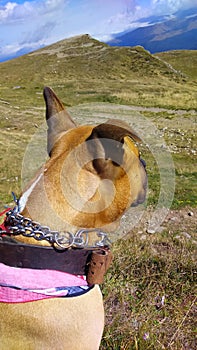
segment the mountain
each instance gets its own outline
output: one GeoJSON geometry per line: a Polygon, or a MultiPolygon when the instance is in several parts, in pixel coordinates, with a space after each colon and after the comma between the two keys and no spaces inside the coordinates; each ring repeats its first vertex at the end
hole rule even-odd
{"type": "Polygon", "coordinates": [[[177,79],[181,76],[162,61],[152,55],[141,46],[131,47],[112,47],[91,37],[86,34],[59,41],[56,43],[19,57],[9,61],[0,63],[1,82],[3,85],[4,72],[8,66],[9,80],[14,84],[18,86],[25,82],[35,81],[43,76],[47,79],[51,80],[55,77],[56,80],[63,78],[69,80],[74,78],[79,80],[96,79],[131,79],[138,76],[158,76],[162,75],[177,79]]]}
{"type": "MultiPolygon", "coordinates": [[[[188,69],[190,69],[192,60],[193,73],[186,72],[159,57],[152,55],[141,46],[131,47],[113,47],[94,39],[87,34],[60,41],[54,44],[8,61],[0,63],[0,74],[1,78],[0,91],[0,106],[11,106],[15,112],[23,108],[27,116],[29,108],[33,108],[34,112],[43,107],[42,91],[44,86],[51,86],[61,98],[66,106],[71,106],[83,103],[100,102],[149,106],[166,106],[178,108],[194,108],[196,101],[196,85],[195,68],[196,56],[191,55],[191,51],[186,52],[184,60],[190,63],[188,69]]],[[[177,60],[182,60],[182,56],[178,56],[177,60]]]]}
{"type": "MultiPolygon", "coordinates": [[[[0,53],[0,62],[2,62],[10,60],[26,54],[32,51],[34,51],[34,49],[29,47],[28,45],[28,47],[24,47],[21,49],[16,51],[14,54],[12,53],[8,55],[1,55],[0,53]]],[[[41,48],[40,46],[39,48],[41,48]]]]}
{"type": "Polygon", "coordinates": [[[171,18],[164,16],[158,17],[152,17],[141,19],[141,27],[131,31],[124,33],[120,33],[115,35],[112,40],[108,42],[109,45],[114,46],[133,46],[140,45],[152,53],[159,52],[174,50],[197,50],[197,8],[193,8],[188,10],[176,12],[171,18]],[[144,23],[149,23],[149,25],[144,26],[143,22],[144,23]]]}

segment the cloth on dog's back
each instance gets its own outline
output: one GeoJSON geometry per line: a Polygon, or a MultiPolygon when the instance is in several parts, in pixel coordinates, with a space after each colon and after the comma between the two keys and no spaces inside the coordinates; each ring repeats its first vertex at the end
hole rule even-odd
{"type": "Polygon", "coordinates": [[[79,276],[73,275],[63,272],[52,270],[41,270],[35,269],[17,268],[8,266],[4,264],[0,263],[0,302],[13,303],[17,303],[33,301],[39,300],[47,298],[62,297],[70,297],[77,296],[83,294],[88,291],[91,287],[87,283],[85,276],[79,276]]]}

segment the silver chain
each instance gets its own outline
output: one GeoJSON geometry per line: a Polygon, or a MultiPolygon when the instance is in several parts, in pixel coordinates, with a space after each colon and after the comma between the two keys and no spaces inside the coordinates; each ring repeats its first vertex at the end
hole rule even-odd
{"type": "MultiPolygon", "coordinates": [[[[21,235],[25,237],[33,238],[37,241],[47,240],[49,243],[57,249],[63,250],[71,247],[76,248],[97,248],[108,247],[112,244],[106,233],[98,229],[82,229],[78,230],[75,234],[67,231],[65,232],[53,231],[47,226],[43,226],[37,222],[25,217],[18,212],[17,207],[14,208],[6,213],[7,217],[5,223],[8,228],[10,233],[14,236],[21,235]],[[89,235],[94,232],[97,235],[98,239],[93,245],[89,245],[89,235]]],[[[1,237],[1,230],[0,235],[1,237]]]]}

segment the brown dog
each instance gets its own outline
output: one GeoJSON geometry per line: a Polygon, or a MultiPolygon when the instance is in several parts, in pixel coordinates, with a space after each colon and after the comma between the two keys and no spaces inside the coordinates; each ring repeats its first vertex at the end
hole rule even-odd
{"type": "MultiPolygon", "coordinates": [[[[51,89],[47,87],[43,90],[46,103],[46,115],[48,127],[48,147],[49,159],[23,193],[19,201],[19,208],[23,216],[28,217],[39,222],[43,225],[48,225],[52,230],[76,232],[80,228],[99,228],[106,231],[114,230],[121,216],[128,207],[142,203],[145,198],[147,178],[144,166],[140,159],[138,150],[132,140],[139,141],[140,139],[126,123],[115,120],[96,126],[76,126],[64,108],[61,102],[51,89]]],[[[84,350],[95,350],[99,348],[104,325],[104,316],[102,296],[99,287],[96,285],[85,294],[71,298],[61,297],[22,303],[0,303],[1,318],[0,325],[0,342],[2,350],[9,349],[18,350],[26,349],[47,350],[51,349],[84,350]]],[[[19,235],[16,240],[31,244],[35,244],[35,240],[19,235]]],[[[90,244],[94,244],[95,238],[94,232],[90,238],[90,244]]],[[[45,240],[36,244],[51,245],[45,240]]]]}

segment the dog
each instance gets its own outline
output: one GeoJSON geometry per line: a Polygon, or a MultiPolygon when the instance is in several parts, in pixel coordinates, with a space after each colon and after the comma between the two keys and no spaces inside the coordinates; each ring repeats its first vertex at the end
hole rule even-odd
{"type": "MultiPolygon", "coordinates": [[[[137,205],[145,201],[147,182],[147,176],[145,167],[135,142],[140,142],[140,138],[127,123],[117,120],[110,120],[99,125],[87,125],[77,126],[66,110],[63,104],[50,87],[44,87],[44,97],[46,104],[46,119],[48,127],[47,136],[47,146],[49,158],[20,196],[18,207],[21,215],[59,232],[75,232],[80,229],[99,229],[106,232],[115,230],[123,213],[132,205],[137,205]]],[[[64,350],[95,350],[99,349],[104,326],[104,312],[102,295],[98,284],[92,286],[86,293],[70,298],[56,296],[40,300],[25,302],[0,302],[0,342],[2,350],[14,349],[18,350],[27,349],[46,350],[51,349],[64,350]]],[[[16,239],[19,244],[35,245],[35,240],[32,236],[17,235],[16,239]]],[[[50,240],[41,240],[36,242],[37,246],[51,247],[50,240]]],[[[97,237],[94,231],[89,236],[90,247],[97,237]]],[[[15,276],[20,276],[25,269],[15,268],[15,276]]],[[[36,284],[37,279],[37,270],[33,278],[36,284]]],[[[41,278],[45,278],[45,269],[41,278]]],[[[27,273],[24,278],[26,283],[27,273]]],[[[27,293],[25,287],[23,293],[27,293]]]]}

